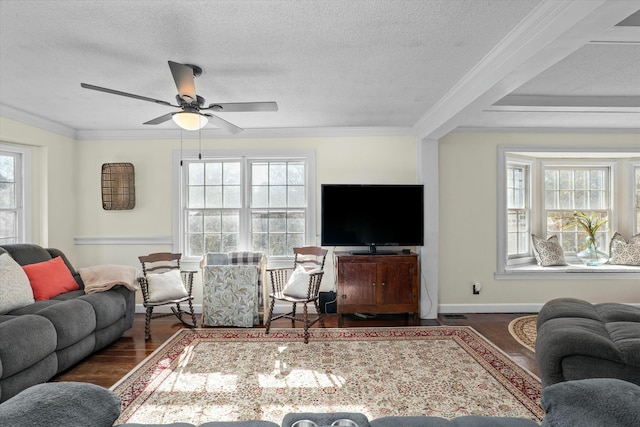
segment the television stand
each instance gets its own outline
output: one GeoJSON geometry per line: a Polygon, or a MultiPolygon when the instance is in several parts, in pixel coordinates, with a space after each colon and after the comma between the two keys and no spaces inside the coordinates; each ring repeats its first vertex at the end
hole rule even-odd
{"type": "Polygon", "coordinates": [[[384,255],[379,252],[356,256],[346,252],[336,252],[337,264],[337,303],[338,325],[342,325],[343,314],[366,313],[379,314],[402,313],[413,313],[412,320],[413,325],[419,325],[419,267],[417,254],[392,253],[394,255],[384,255]]]}

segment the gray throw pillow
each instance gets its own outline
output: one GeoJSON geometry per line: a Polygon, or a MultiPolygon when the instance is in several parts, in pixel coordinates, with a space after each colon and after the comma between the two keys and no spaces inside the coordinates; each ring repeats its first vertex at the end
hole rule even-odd
{"type": "Polygon", "coordinates": [[[545,266],[566,265],[566,263],[563,250],[558,241],[558,237],[556,235],[552,236],[545,240],[533,234],[532,237],[534,251],[537,255],[538,265],[545,266]]]}

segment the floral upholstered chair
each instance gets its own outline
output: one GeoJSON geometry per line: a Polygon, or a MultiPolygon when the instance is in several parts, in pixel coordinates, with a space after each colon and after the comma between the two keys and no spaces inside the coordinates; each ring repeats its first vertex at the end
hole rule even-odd
{"type": "Polygon", "coordinates": [[[250,327],[260,323],[260,314],[263,310],[263,285],[265,277],[267,258],[262,252],[230,252],[228,253],[208,253],[203,263],[203,313],[202,324],[208,326],[227,326],[250,327]]]}

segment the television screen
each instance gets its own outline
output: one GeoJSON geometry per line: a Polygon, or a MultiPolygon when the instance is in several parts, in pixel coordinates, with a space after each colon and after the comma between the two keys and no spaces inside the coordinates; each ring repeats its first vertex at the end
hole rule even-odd
{"type": "Polygon", "coordinates": [[[375,252],[375,246],[422,246],[424,242],[423,185],[376,185],[326,184],[321,186],[321,245],[326,246],[369,246],[369,252],[375,252]]]}

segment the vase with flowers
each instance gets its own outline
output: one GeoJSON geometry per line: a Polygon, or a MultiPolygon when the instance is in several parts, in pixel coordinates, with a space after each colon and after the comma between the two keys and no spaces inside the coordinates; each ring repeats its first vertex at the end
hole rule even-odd
{"type": "Polygon", "coordinates": [[[603,218],[593,214],[588,215],[583,212],[574,211],[573,216],[567,219],[564,224],[564,228],[579,226],[587,234],[586,241],[586,249],[577,253],[576,256],[582,263],[588,266],[598,266],[604,264],[609,258],[607,254],[599,250],[596,236],[596,232],[607,222],[607,218],[603,218]]]}

